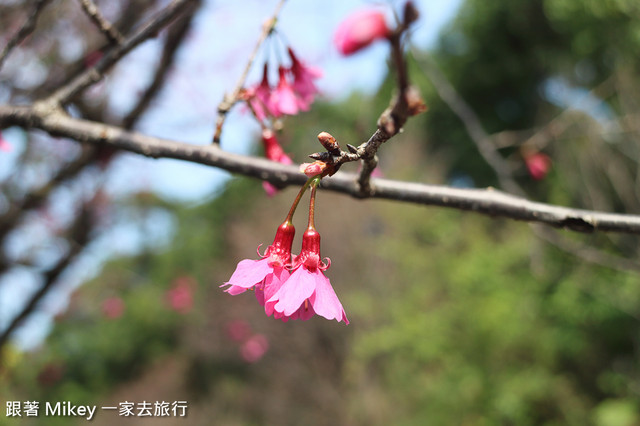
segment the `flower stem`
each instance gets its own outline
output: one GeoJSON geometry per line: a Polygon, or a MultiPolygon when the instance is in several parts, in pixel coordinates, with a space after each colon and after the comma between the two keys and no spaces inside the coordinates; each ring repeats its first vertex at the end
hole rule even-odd
{"type": "Polygon", "coordinates": [[[290,223],[297,207],[305,191],[306,191],[313,181],[317,179],[317,175],[308,179],[300,190],[290,209],[288,214],[285,220],[285,222],[290,223]]]}
{"type": "Polygon", "coordinates": [[[309,212],[309,216],[308,229],[315,229],[314,217],[315,209],[315,200],[317,187],[321,179],[321,175],[317,175],[310,179],[311,189],[310,199],[309,212]]]}

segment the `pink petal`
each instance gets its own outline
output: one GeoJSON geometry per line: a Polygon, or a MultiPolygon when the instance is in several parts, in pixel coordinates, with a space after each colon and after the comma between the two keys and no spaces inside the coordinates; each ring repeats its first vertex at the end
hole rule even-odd
{"type": "Polygon", "coordinates": [[[268,274],[273,273],[273,268],[269,264],[269,258],[264,258],[266,259],[256,260],[246,259],[239,262],[236,269],[229,280],[221,286],[229,285],[232,286],[225,291],[233,295],[237,295],[262,282],[268,274]]]}
{"type": "Polygon", "coordinates": [[[309,104],[313,102],[314,95],[319,92],[313,81],[313,80],[322,76],[322,70],[303,66],[299,63],[295,63],[291,70],[294,75],[294,81],[292,86],[294,90],[305,104],[309,104]]]}
{"type": "Polygon", "coordinates": [[[272,184],[268,182],[264,181],[262,183],[263,188],[268,196],[270,196],[270,197],[274,195],[278,192],[278,188],[277,188],[272,184]]]}
{"type": "Polygon", "coordinates": [[[265,107],[264,107],[262,102],[256,97],[254,97],[249,100],[249,102],[251,109],[255,116],[257,120],[262,121],[264,121],[266,117],[265,107]]]}
{"type": "Polygon", "coordinates": [[[266,278],[263,292],[263,302],[261,303],[265,308],[265,312],[268,317],[274,313],[274,306],[276,302],[269,301],[280,289],[290,276],[290,272],[283,268],[275,268],[274,273],[266,278]]]}
{"type": "Polygon", "coordinates": [[[298,101],[292,88],[287,85],[279,88],[271,94],[270,103],[275,116],[278,116],[283,114],[292,115],[297,114],[299,110],[298,101]],[[277,114],[274,112],[277,111],[277,114]]]}
{"type": "Polygon", "coordinates": [[[293,89],[287,80],[287,70],[281,66],[279,70],[280,79],[277,88],[271,93],[268,106],[273,115],[277,117],[283,114],[292,115],[297,114],[299,110],[298,99],[293,89]]]}
{"type": "Polygon", "coordinates": [[[311,303],[307,302],[307,304],[303,303],[298,310],[291,315],[290,319],[294,319],[295,320],[299,319],[304,321],[308,320],[315,315],[316,312],[315,312],[311,303]]]}
{"type": "Polygon", "coordinates": [[[338,321],[344,320],[347,325],[349,322],[346,317],[343,307],[340,302],[330,283],[329,279],[323,275],[322,271],[315,269],[317,270],[311,273],[316,277],[316,289],[314,293],[310,298],[311,305],[317,314],[330,320],[334,319],[338,321]]]}
{"type": "Polygon", "coordinates": [[[301,267],[294,271],[289,278],[275,294],[266,302],[277,302],[274,307],[274,311],[282,313],[286,316],[290,316],[299,309],[302,304],[313,294],[316,285],[314,277],[305,268],[301,267]]]}

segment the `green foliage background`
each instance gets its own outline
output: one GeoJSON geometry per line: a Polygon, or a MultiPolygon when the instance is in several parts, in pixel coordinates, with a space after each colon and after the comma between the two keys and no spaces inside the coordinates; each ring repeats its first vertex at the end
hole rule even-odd
{"type": "MultiPolygon", "coordinates": [[[[239,259],[254,257],[257,244],[269,244],[298,189],[291,187],[268,199],[257,181],[236,178],[211,200],[194,207],[144,201],[172,213],[176,226],[170,245],[108,263],[101,275],[81,288],[43,346],[33,353],[18,353],[8,348],[0,375],[0,397],[4,400],[73,401],[78,404],[112,405],[122,401],[189,400],[188,424],[232,424],[565,425],[625,426],[640,423],[638,354],[639,276],[589,264],[534,237],[528,225],[461,212],[371,200],[361,201],[321,192],[318,199],[317,226],[323,238],[323,254],[333,260],[328,273],[352,324],[347,326],[322,319],[284,323],[265,317],[250,293],[231,298],[217,287],[230,276],[239,259]],[[227,333],[231,321],[241,320],[269,340],[269,350],[257,363],[246,363],[239,355],[239,345],[227,333]],[[183,315],[170,310],[164,294],[176,279],[186,276],[198,283],[193,311],[183,315]],[[120,296],[126,304],[124,316],[109,321],[99,309],[103,299],[120,296]]],[[[612,76],[628,84],[624,93],[635,93],[640,11],[636,1],[523,0],[515,2],[469,0],[433,55],[451,81],[478,114],[488,132],[522,132],[526,137],[561,111],[543,95],[541,87],[550,78],[563,78],[568,84],[591,90],[612,76]]],[[[480,186],[496,184],[494,173],[485,165],[458,119],[439,98],[422,72],[420,55],[411,58],[412,79],[421,89],[431,110],[409,122],[404,133],[382,148],[381,167],[386,177],[445,184],[462,176],[480,186]]],[[[592,208],[583,191],[602,191],[611,210],[624,208],[624,199],[602,172],[584,177],[571,166],[594,143],[580,131],[540,148],[552,155],[555,167],[543,182],[533,182],[526,175],[517,143],[501,152],[519,165],[516,177],[536,199],[592,208]]],[[[355,93],[341,104],[317,104],[311,113],[288,120],[281,140],[299,162],[318,148],[314,135],[327,130],[341,141],[356,144],[368,137],[394,86],[391,76],[372,99],[355,93]]],[[[638,257],[636,238],[569,235],[571,239],[612,253],[638,257]]],[[[608,107],[618,116],[635,112],[620,91],[606,98],[608,107]]],[[[112,413],[99,413],[93,424],[112,424],[112,413]]],[[[180,418],[154,419],[154,424],[186,424],[180,418]]],[[[638,142],[625,134],[614,142],[624,147],[638,142]]],[[[301,208],[295,225],[302,230],[306,219],[301,208]]],[[[580,130],[592,124],[593,117],[580,117],[580,130]]],[[[48,424],[69,424],[67,419],[48,419],[48,424]]],[[[621,167],[638,160],[626,158],[621,167]]]]}

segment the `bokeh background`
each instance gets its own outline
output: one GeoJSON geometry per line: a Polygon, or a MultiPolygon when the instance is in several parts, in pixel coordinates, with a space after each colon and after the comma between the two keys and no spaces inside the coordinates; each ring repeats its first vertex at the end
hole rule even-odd
{"type": "MultiPolygon", "coordinates": [[[[328,274],[352,324],[347,326],[319,318],[285,323],[266,317],[251,293],[233,297],[218,289],[242,258],[254,258],[258,244],[269,244],[298,190],[289,187],[268,198],[259,182],[190,164],[144,159],[125,153],[99,151],[85,168],[57,184],[35,208],[25,205],[19,219],[2,237],[0,276],[0,326],[6,328],[47,280],[48,274],[70,250],[69,235],[81,236],[82,246],[22,325],[0,347],[0,401],[71,401],[77,404],[107,406],[125,402],[188,400],[188,417],[125,418],[100,410],[92,424],[351,425],[635,425],[640,423],[639,328],[640,309],[639,244],[635,235],[543,233],[527,224],[451,210],[376,200],[359,200],[320,191],[315,221],[323,240],[322,254],[332,259],[328,274]]],[[[637,1],[543,0],[463,0],[446,6],[416,1],[423,15],[407,48],[411,82],[419,87],[429,108],[380,150],[380,171],[387,178],[466,187],[500,186],[496,173],[479,152],[478,143],[488,143],[509,167],[510,178],[532,199],[564,206],[640,214],[639,78],[640,6],[637,1]],[[464,124],[476,118],[488,136],[479,142],[464,124]],[[443,79],[443,75],[458,95],[442,99],[443,79]],[[532,158],[544,158],[542,170],[532,171],[532,158]]],[[[371,2],[303,2],[290,0],[280,16],[282,38],[306,61],[324,69],[323,94],[310,111],[285,120],[278,137],[297,163],[319,149],[314,135],[327,130],[343,143],[357,144],[369,138],[396,85],[387,64],[388,47],[382,42],[351,58],[340,58],[331,44],[333,28],[350,12],[371,2]]],[[[130,125],[149,134],[202,144],[210,141],[217,103],[234,84],[274,2],[248,1],[241,7],[233,2],[203,1],[150,108],[130,125]]],[[[56,0],[45,8],[33,35],[10,56],[0,72],[0,102],[24,104],[47,94],[98,53],[104,42],[74,1],[56,0]]],[[[57,172],[87,153],[74,142],[13,128],[1,131],[12,150],[0,153],[0,214],[48,183],[57,172]]],[[[74,115],[121,124],[150,83],[171,33],[165,30],[124,59],[105,80],[74,102],[74,115]]],[[[221,146],[230,151],[260,155],[258,126],[237,106],[226,123],[221,146]]],[[[96,2],[124,33],[166,3],[147,0],[96,2]]],[[[0,30],[5,41],[29,12],[28,2],[1,1],[0,30]]],[[[71,418],[9,418],[0,413],[0,424],[84,424],[71,418]]],[[[277,44],[260,54],[250,80],[258,80],[262,62],[277,58],[277,44]]],[[[306,218],[302,208],[294,224],[303,230],[306,218]]],[[[401,2],[383,3],[391,16],[401,2]]]]}

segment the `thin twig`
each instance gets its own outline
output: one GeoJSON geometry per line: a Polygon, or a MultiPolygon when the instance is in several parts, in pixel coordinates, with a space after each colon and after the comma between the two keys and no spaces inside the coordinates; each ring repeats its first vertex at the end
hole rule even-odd
{"type": "Polygon", "coordinates": [[[0,243],[10,230],[14,228],[26,210],[38,209],[44,202],[52,191],[62,183],[77,176],[86,166],[95,160],[96,156],[96,149],[93,147],[89,147],[75,160],[65,165],[43,186],[32,191],[23,198],[20,202],[11,204],[7,210],[0,217],[0,243]]]}
{"type": "MultiPolygon", "coordinates": [[[[284,186],[291,185],[302,185],[308,179],[294,166],[284,165],[264,159],[225,152],[216,145],[195,145],[157,138],[125,130],[121,128],[71,117],[57,109],[52,109],[46,104],[38,104],[34,107],[12,106],[0,106],[0,127],[14,125],[29,129],[40,129],[52,135],[66,137],[80,142],[114,147],[154,158],[173,158],[218,167],[232,172],[265,180],[284,186]]],[[[512,219],[539,223],[580,232],[593,232],[598,231],[640,234],[640,215],[617,214],[569,208],[534,202],[492,189],[464,189],[372,178],[373,191],[368,197],[394,200],[426,205],[433,205],[471,211],[491,216],[500,216],[512,219]]],[[[347,194],[356,197],[363,197],[353,173],[338,173],[332,177],[323,180],[323,188],[347,194]]]]}
{"type": "Polygon", "coordinates": [[[7,43],[0,53],[0,68],[1,68],[6,58],[13,48],[19,44],[33,32],[36,26],[38,17],[46,4],[50,0],[36,0],[30,14],[22,26],[18,31],[7,43]]]}
{"type": "Polygon", "coordinates": [[[215,130],[212,143],[219,144],[222,130],[226,116],[232,107],[238,102],[241,90],[244,86],[246,79],[259,50],[260,47],[273,31],[277,22],[277,19],[286,0],[280,0],[271,18],[264,24],[262,32],[256,43],[255,47],[249,56],[247,63],[231,95],[225,94],[217,109],[218,113],[215,126],[215,130]]]}
{"type": "Polygon", "coordinates": [[[557,232],[541,226],[531,226],[536,236],[559,248],[561,250],[574,255],[591,263],[617,270],[624,270],[640,272],[640,263],[633,260],[610,254],[594,248],[590,246],[581,244],[562,237],[557,232]]]}
{"type": "Polygon", "coordinates": [[[174,0],[172,3],[152,18],[136,32],[125,40],[123,44],[112,49],[93,67],[88,69],[48,97],[47,101],[54,105],[57,104],[64,104],[88,87],[102,79],[105,72],[125,55],[141,43],[154,36],[163,27],[180,14],[188,12],[190,8],[197,3],[195,0],[174,0]]]}
{"type": "Polygon", "coordinates": [[[524,192],[514,179],[510,165],[497,151],[490,136],[485,131],[479,119],[475,113],[458,93],[432,60],[426,56],[422,58],[423,70],[433,84],[440,97],[451,109],[462,122],[471,138],[477,147],[479,152],[488,165],[494,170],[496,174],[501,187],[507,191],[519,195],[524,196],[524,192]]]}
{"type": "Polygon", "coordinates": [[[171,28],[167,37],[161,58],[154,75],[152,82],[140,98],[136,105],[123,120],[123,127],[129,129],[133,128],[134,124],[149,106],[151,102],[166,82],[166,77],[175,60],[176,53],[189,30],[196,12],[202,3],[202,0],[194,0],[195,4],[188,13],[181,17],[171,28]]]}
{"type": "Polygon", "coordinates": [[[402,44],[403,37],[411,25],[418,17],[418,13],[411,2],[406,2],[402,20],[396,29],[388,36],[391,47],[391,56],[393,65],[396,71],[397,88],[398,94],[392,101],[391,105],[383,112],[378,121],[378,129],[367,142],[359,147],[358,154],[363,163],[358,179],[358,185],[363,196],[371,195],[373,189],[370,183],[371,176],[378,163],[376,154],[380,146],[400,131],[411,114],[409,110],[409,80],[407,66],[402,44]]]}
{"type": "Polygon", "coordinates": [[[53,267],[44,273],[44,282],[38,291],[32,295],[28,302],[9,324],[0,334],[0,350],[5,345],[12,334],[36,308],[40,302],[51,290],[59,280],[58,279],[63,272],[89,242],[89,236],[91,229],[89,214],[85,205],[76,218],[69,231],[70,249],[65,255],[61,257],[53,267]]]}
{"type": "Polygon", "coordinates": [[[108,21],[103,17],[96,4],[91,0],[80,0],[81,6],[86,14],[100,31],[109,41],[112,45],[120,45],[124,43],[124,38],[116,28],[108,21]]]}
{"type": "MultiPolygon", "coordinates": [[[[457,92],[438,68],[429,58],[423,56],[423,69],[434,85],[437,91],[443,100],[452,110],[464,124],[472,140],[485,160],[494,170],[502,187],[514,194],[524,197],[526,193],[516,181],[508,164],[498,152],[492,138],[485,131],[478,117],[465,101],[457,92]]],[[[547,229],[542,232],[540,227],[531,226],[536,235],[557,247],[589,262],[607,266],[613,269],[632,270],[640,270],[640,264],[632,260],[614,256],[596,249],[577,249],[576,246],[553,230],[547,229]]],[[[582,226],[579,220],[576,225],[582,226]]]]}

